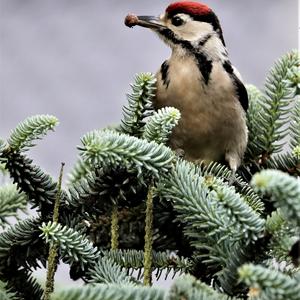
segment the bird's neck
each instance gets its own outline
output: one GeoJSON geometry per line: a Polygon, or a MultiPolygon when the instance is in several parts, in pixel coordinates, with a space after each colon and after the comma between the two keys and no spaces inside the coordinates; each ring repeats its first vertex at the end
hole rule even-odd
{"type": "Polygon", "coordinates": [[[192,55],[193,56],[204,55],[208,59],[212,61],[223,61],[227,60],[228,56],[227,50],[226,48],[217,34],[206,34],[198,40],[194,41],[187,41],[183,44],[172,47],[172,54],[171,59],[184,59],[192,55]]]}

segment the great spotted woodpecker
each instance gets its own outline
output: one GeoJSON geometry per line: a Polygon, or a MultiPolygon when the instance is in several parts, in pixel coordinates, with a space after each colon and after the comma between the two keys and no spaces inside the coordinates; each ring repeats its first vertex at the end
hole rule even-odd
{"type": "Polygon", "coordinates": [[[194,161],[226,161],[234,173],[240,165],[247,145],[247,130],[245,113],[248,107],[248,96],[238,71],[234,68],[229,60],[221,26],[215,13],[206,5],[196,2],[183,1],[170,4],[164,13],[158,17],[128,15],[125,20],[125,24],[130,27],[137,25],[152,29],[172,50],[171,57],[163,63],[156,75],[157,81],[157,90],[154,105],[157,109],[167,106],[173,106],[180,110],[181,114],[180,122],[173,132],[170,139],[170,146],[175,150],[179,149],[183,150],[186,159],[194,161]]]}

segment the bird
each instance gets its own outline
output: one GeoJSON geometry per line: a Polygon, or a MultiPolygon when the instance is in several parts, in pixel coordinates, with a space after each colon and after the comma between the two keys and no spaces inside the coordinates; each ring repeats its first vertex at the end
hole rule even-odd
{"type": "Polygon", "coordinates": [[[163,62],[156,74],[156,94],[153,100],[155,109],[171,106],[177,108],[181,114],[181,119],[170,136],[169,145],[173,150],[183,151],[185,159],[195,162],[203,162],[207,164],[213,161],[226,163],[235,174],[241,164],[247,146],[248,134],[246,119],[246,114],[248,107],[248,95],[240,74],[230,61],[225,43],[221,26],[218,17],[208,5],[199,2],[185,1],[171,3],[159,17],[151,16],[137,16],[133,14],[128,14],[125,19],[125,24],[129,27],[140,26],[153,30],[171,49],[171,56],[163,62]]]}

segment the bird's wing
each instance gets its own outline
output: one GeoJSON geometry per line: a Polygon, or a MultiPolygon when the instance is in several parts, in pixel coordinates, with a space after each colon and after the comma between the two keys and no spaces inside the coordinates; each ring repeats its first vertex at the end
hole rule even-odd
{"type": "Polygon", "coordinates": [[[240,74],[237,69],[233,66],[233,71],[231,75],[235,86],[237,91],[238,99],[245,112],[247,112],[248,106],[249,105],[248,100],[248,94],[244,84],[243,83],[242,78],[240,74]]]}

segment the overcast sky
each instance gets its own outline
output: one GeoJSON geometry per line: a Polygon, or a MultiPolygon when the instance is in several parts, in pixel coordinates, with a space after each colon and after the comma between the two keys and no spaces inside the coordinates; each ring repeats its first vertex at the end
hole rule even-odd
{"type": "MultiPolygon", "coordinates": [[[[76,146],[80,144],[80,138],[85,132],[119,122],[121,115],[121,108],[126,102],[125,93],[129,91],[129,84],[133,79],[134,74],[144,71],[156,72],[160,65],[170,54],[170,50],[151,32],[142,28],[129,29],[123,25],[124,18],[128,12],[147,15],[158,15],[163,12],[169,1],[113,0],[0,0],[0,116],[1,120],[0,137],[7,137],[10,129],[28,116],[39,114],[53,114],[59,118],[60,123],[55,133],[51,133],[30,152],[36,163],[52,175],[57,176],[61,161],[65,161],[67,170],[75,160],[77,153],[76,146]]],[[[276,59],[288,51],[297,47],[297,0],[228,0],[224,1],[206,0],[207,4],[212,7],[220,19],[231,59],[246,81],[261,86],[268,70],[276,59]]]]}

